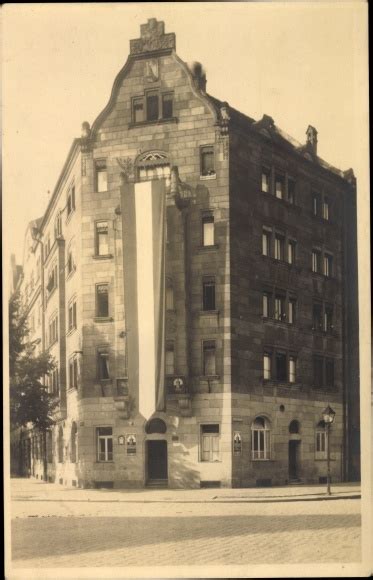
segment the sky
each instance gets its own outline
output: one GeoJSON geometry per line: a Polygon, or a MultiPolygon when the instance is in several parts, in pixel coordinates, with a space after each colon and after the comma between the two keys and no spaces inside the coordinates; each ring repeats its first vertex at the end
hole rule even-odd
{"type": "MultiPolygon", "coordinates": [[[[272,116],[277,125],[300,142],[304,142],[306,128],[310,124],[317,128],[319,135],[318,154],[332,164],[342,169],[354,168],[361,191],[367,192],[367,135],[368,121],[367,98],[367,56],[366,3],[357,1],[332,3],[313,2],[213,3],[34,4],[6,5],[2,12],[3,28],[3,206],[5,262],[13,251],[21,264],[24,233],[29,221],[42,215],[47,205],[49,191],[53,191],[73,139],[80,136],[81,123],[86,120],[92,123],[108,102],[115,77],[127,59],[130,39],[140,37],[140,25],[152,17],[165,21],[166,32],[175,32],[177,52],[184,61],[201,61],[207,71],[207,91],[257,120],[264,114],[272,116]]],[[[364,195],[359,193],[361,203],[364,195]]]]}

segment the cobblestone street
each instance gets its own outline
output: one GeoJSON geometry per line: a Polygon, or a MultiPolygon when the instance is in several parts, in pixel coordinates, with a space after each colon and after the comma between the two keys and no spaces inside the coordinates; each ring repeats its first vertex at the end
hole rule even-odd
{"type": "Polygon", "coordinates": [[[78,490],[29,480],[12,480],[12,563],[15,568],[158,565],[163,566],[181,565],[302,563],[313,562],[323,563],[356,562],[360,561],[360,500],[356,498],[359,488],[337,487],[334,491],[335,500],[320,501],[326,496],[322,487],[309,488],[239,489],[124,491],[78,490]]]}

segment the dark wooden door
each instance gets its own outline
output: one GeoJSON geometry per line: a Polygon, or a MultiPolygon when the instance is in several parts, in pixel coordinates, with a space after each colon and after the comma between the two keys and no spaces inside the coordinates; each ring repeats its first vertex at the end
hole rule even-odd
{"type": "Polygon", "coordinates": [[[162,440],[158,441],[147,441],[147,463],[148,471],[147,469],[148,480],[167,480],[168,476],[167,455],[167,441],[162,440]]]}
{"type": "Polygon", "coordinates": [[[298,447],[299,441],[294,440],[290,440],[292,441],[289,441],[289,479],[293,479],[291,480],[297,479],[298,475],[298,467],[297,463],[298,459],[298,447]]]}

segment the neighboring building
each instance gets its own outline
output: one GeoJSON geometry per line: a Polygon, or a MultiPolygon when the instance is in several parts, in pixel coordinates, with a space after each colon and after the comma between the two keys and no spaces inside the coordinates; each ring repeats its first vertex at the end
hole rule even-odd
{"type": "MultiPolygon", "coordinates": [[[[24,266],[23,290],[33,330],[58,361],[58,368],[48,380],[49,389],[60,397],[59,420],[47,439],[48,479],[65,485],[123,487],[167,482],[172,487],[277,485],[300,480],[319,483],[326,475],[326,431],[320,414],[329,403],[337,413],[331,432],[332,480],[359,479],[359,391],[356,227],[356,184],[353,172],[336,170],[317,156],[317,131],[309,125],[305,146],[285,135],[268,115],[257,122],[206,93],[206,76],[200,63],[185,64],[175,53],[175,34],[164,34],[164,23],[152,19],[141,27],[141,38],[131,41],[129,58],[115,80],[110,101],[91,127],[84,122],[82,138],[75,139],[43,218],[29,231],[24,266]],[[165,177],[167,189],[167,221],[165,307],[166,338],[165,343],[166,408],[147,421],[138,411],[138,394],[127,375],[131,362],[127,339],[134,330],[127,327],[124,297],[128,272],[123,255],[123,197],[132,183],[165,177]]],[[[42,453],[37,434],[29,432],[23,443],[29,469],[37,477],[43,477],[42,453]]]]}

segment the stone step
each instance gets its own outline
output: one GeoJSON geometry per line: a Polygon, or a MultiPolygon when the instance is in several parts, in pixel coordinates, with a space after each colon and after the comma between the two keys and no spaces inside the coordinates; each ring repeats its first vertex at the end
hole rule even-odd
{"type": "Polygon", "coordinates": [[[164,488],[168,487],[168,480],[166,479],[150,479],[152,480],[148,480],[146,486],[149,487],[160,487],[164,488]]]}

